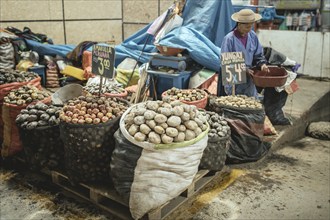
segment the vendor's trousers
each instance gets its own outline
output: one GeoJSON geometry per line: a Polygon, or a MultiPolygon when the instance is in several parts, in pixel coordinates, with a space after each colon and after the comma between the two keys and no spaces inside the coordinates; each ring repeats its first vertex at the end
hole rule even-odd
{"type": "Polygon", "coordinates": [[[286,91],[284,90],[280,92],[278,92],[273,88],[265,88],[264,92],[264,96],[263,103],[265,108],[265,112],[268,117],[273,125],[290,125],[291,123],[289,119],[285,117],[284,113],[282,109],[284,106],[286,102],[288,95],[286,91]]]}

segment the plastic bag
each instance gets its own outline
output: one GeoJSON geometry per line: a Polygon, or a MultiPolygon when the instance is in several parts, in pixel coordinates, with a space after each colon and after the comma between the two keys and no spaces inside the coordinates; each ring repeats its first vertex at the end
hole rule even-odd
{"type": "Polygon", "coordinates": [[[265,113],[263,109],[257,110],[237,110],[226,108],[222,108],[225,117],[231,129],[231,137],[230,146],[227,155],[227,159],[226,163],[239,163],[256,161],[263,157],[268,151],[271,145],[265,144],[262,140],[264,131],[264,127],[265,113]]]}
{"type": "Polygon", "coordinates": [[[169,32],[173,29],[177,27],[178,27],[182,26],[183,20],[183,18],[178,15],[175,15],[167,22],[166,23],[157,34],[155,37],[155,42],[156,44],[169,32]]]}

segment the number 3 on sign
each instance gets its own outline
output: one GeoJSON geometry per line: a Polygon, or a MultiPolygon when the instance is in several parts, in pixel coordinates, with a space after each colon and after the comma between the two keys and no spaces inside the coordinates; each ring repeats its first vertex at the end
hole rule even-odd
{"type": "Polygon", "coordinates": [[[105,59],[101,57],[98,57],[98,61],[100,61],[100,66],[98,68],[100,76],[101,75],[105,74],[104,73],[104,69],[108,69],[109,71],[110,65],[110,60],[105,59]]]}
{"type": "Polygon", "coordinates": [[[102,76],[104,73],[104,66],[103,61],[104,59],[100,57],[98,57],[98,61],[100,61],[100,66],[98,68],[99,74],[102,76]]]}

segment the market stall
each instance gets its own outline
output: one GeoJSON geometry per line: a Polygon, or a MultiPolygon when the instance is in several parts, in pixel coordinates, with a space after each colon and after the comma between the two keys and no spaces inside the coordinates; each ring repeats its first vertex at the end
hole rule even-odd
{"type": "MultiPolygon", "coordinates": [[[[220,44],[225,33],[232,29],[230,19],[231,4],[226,1],[205,1],[201,3],[187,1],[182,17],[182,24],[160,37],[155,45],[150,39],[150,35],[155,37],[157,31],[150,34],[157,22],[149,25],[117,46],[106,43],[85,41],[77,46],[44,44],[32,39],[26,39],[20,42],[32,51],[20,51],[15,68],[9,63],[10,68],[1,68],[0,93],[2,134],[1,156],[6,159],[19,155],[24,157],[27,164],[33,169],[51,174],[53,182],[75,193],[87,197],[82,192],[87,190],[89,194],[88,198],[99,206],[113,211],[110,206],[102,205],[100,200],[105,198],[129,208],[129,218],[139,219],[155,210],[162,211],[161,207],[178,198],[185,192],[191,196],[195,191],[195,184],[202,179],[201,186],[210,179],[205,176],[224,171],[228,164],[256,161],[265,156],[271,145],[264,142],[266,114],[263,104],[258,98],[234,95],[220,97],[212,95],[206,88],[188,88],[190,78],[195,70],[207,67],[220,74],[220,44]],[[208,12],[203,18],[208,22],[200,23],[194,21],[201,16],[195,12],[202,9],[208,12]],[[158,52],[151,56],[150,52],[158,52]]],[[[166,13],[163,27],[182,13],[174,4],[166,13]]],[[[281,83],[272,86],[261,84],[260,86],[285,89],[288,75],[284,69],[281,83]]],[[[256,80],[275,80],[256,71],[252,77],[256,80]]],[[[213,79],[213,75],[206,72],[206,79],[213,79]]],[[[4,51],[8,50],[8,41],[4,41],[4,51]]],[[[164,33],[164,28],[157,29],[160,33],[164,33]]],[[[236,82],[232,79],[230,83],[234,87],[236,82]]],[[[224,80],[224,77],[218,77],[218,81],[224,80]]],[[[275,73],[281,68],[274,68],[275,73]]],[[[277,78],[277,74],[269,76],[277,78]]]]}

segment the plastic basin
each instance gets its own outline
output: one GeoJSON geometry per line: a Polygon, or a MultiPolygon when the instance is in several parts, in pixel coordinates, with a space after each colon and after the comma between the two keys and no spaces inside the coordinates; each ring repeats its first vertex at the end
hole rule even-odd
{"type": "Polygon", "coordinates": [[[268,73],[264,71],[258,70],[254,70],[254,73],[252,74],[251,75],[253,79],[254,84],[259,87],[279,87],[283,86],[286,82],[288,75],[287,71],[282,67],[269,67],[270,72],[268,73]]]}

